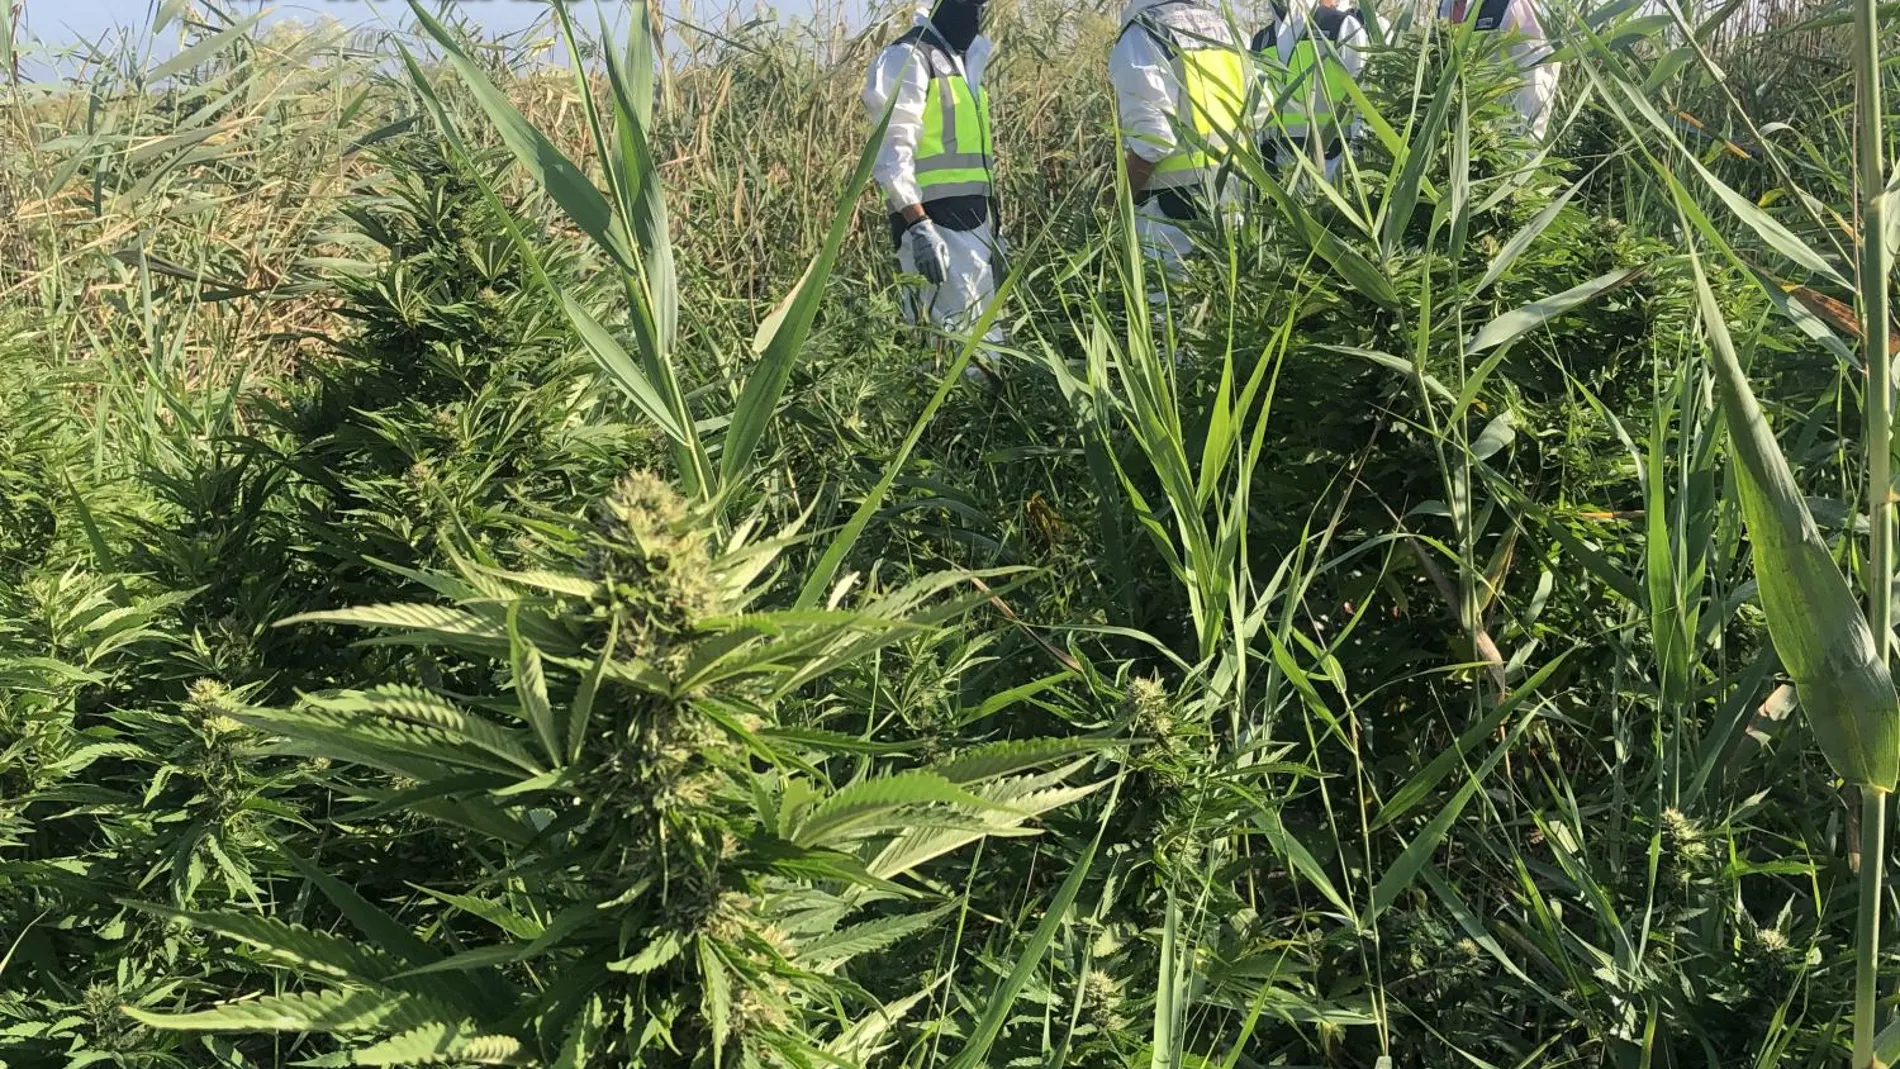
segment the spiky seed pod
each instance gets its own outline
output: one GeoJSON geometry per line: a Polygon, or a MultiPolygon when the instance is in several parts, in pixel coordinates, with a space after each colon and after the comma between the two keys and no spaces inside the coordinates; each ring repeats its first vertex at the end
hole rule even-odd
{"type": "MultiPolygon", "coordinates": [[[[612,812],[637,814],[647,818],[674,816],[688,818],[707,812],[725,779],[721,763],[735,758],[742,748],[732,737],[687,704],[646,695],[626,695],[610,706],[601,731],[594,734],[588,747],[593,761],[586,774],[591,794],[601,808],[612,812]]],[[[724,844],[723,835],[707,845],[714,855],[733,851],[724,844]]]]}
{"type": "Polygon", "coordinates": [[[1669,807],[1664,809],[1661,815],[1661,821],[1665,844],[1671,846],[1677,846],[1689,842],[1699,841],[1701,837],[1701,830],[1691,818],[1675,807],[1669,807]]]}
{"type": "Polygon", "coordinates": [[[118,1008],[122,1000],[116,987],[108,983],[98,982],[88,986],[83,995],[83,1003],[87,1016],[98,1022],[108,1021],[117,1015],[118,1008]]]}
{"type": "Polygon", "coordinates": [[[703,934],[722,943],[738,943],[753,929],[756,903],[750,896],[738,891],[723,891],[716,897],[699,930],[703,934]]]}
{"type": "Polygon", "coordinates": [[[726,736],[710,723],[684,709],[672,708],[671,715],[649,724],[643,740],[644,759],[639,770],[647,787],[646,801],[650,808],[660,812],[678,809],[695,809],[708,804],[717,786],[717,774],[708,767],[706,758],[729,742],[726,736]]]}
{"type": "Polygon", "coordinates": [[[795,956],[797,949],[790,936],[784,929],[775,924],[761,922],[752,933],[768,947],[773,955],[782,960],[789,961],[795,956]]]}
{"type": "Polygon", "coordinates": [[[1791,945],[1785,933],[1777,928],[1761,928],[1752,933],[1751,943],[1754,950],[1759,953],[1770,956],[1779,957],[1788,953],[1791,949],[1791,945]]]}
{"type": "Polygon", "coordinates": [[[92,1032],[93,1044],[102,1050],[122,1050],[133,1044],[134,1023],[120,1010],[125,1001],[124,993],[113,983],[99,982],[88,986],[82,995],[82,1008],[92,1032]]]}
{"type": "Polygon", "coordinates": [[[1482,948],[1472,939],[1467,937],[1458,940],[1453,947],[1457,964],[1465,968],[1473,968],[1481,963],[1483,956],[1482,948]]]}
{"type": "Polygon", "coordinates": [[[1712,853],[1702,828],[1694,820],[1675,808],[1664,809],[1662,817],[1664,845],[1683,861],[1700,864],[1710,859],[1712,853]]]}

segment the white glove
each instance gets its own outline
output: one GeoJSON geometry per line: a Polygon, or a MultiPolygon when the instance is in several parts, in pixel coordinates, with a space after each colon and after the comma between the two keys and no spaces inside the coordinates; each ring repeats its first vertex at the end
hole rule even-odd
{"type": "Polygon", "coordinates": [[[950,253],[945,239],[932,220],[925,218],[912,224],[907,233],[913,258],[919,275],[932,285],[942,285],[948,277],[950,253]]]}

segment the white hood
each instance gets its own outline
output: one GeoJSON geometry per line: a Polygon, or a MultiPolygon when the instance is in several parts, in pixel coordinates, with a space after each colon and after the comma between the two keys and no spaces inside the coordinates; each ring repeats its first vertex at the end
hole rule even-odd
{"type": "Polygon", "coordinates": [[[1297,31],[1303,31],[1311,15],[1319,6],[1318,0],[1285,0],[1287,13],[1282,23],[1283,27],[1291,28],[1297,31]]]}
{"type": "Polygon", "coordinates": [[[1170,0],[1129,0],[1122,11],[1121,24],[1125,26],[1139,16],[1143,12],[1167,2],[1170,0]]]}
{"type": "MultiPolygon", "coordinates": [[[[911,10],[913,16],[911,24],[912,28],[928,25],[932,14],[936,6],[935,0],[914,0],[911,10]]],[[[980,43],[988,40],[987,26],[981,26],[975,40],[980,43]]],[[[978,47],[973,43],[972,48],[978,47]]]]}

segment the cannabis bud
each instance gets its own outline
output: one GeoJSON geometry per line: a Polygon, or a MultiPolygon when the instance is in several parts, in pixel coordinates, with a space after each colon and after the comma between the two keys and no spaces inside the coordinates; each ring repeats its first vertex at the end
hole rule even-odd
{"type": "Polygon", "coordinates": [[[1099,968],[1088,970],[1083,978],[1081,989],[1081,1000],[1084,1016],[1098,1031],[1105,1033],[1118,1030],[1124,1023],[1116,1011],[1122,996],[1120,983],[1108,972],[1099,968]]]}
{"type": "Polygon", "coordinates": [[[1759,928],[1753,934],[1753,942],[1755,951],[1760,954],[1777,957],[1787,955],[1791,945],[1787,935],[1778,928],[1759,928]]]}
{"type": "Polygon", "coordinates": [[[189,685],[187,693],[187,706],[200,716],[202,725],[208,734],[214,737],[229,734],[243,730],[244,725],[229,716],[228,712],[235,704],[229,688],[221,682],[210,678],[200,678],[189,685]]]}
{"type": "Polygon", "coordinates": [[[1696,822],[1678,809],[1670,806],[1661,813],[1663,847],[1669,874],[1676,884],[1685,887],[1714,860],[1714,853],[1704,836],[1704,832],[1696,822]]]}
{"type": "Polygon", "coordinates": [[[1121,709],[1135,730],[1165,740],[1173,731],[1174,724],[1169,697],[1165,687],[1158,678],[1146,677],[1134,680],[1130,685],[1121,704],[1121,709]]]}
{"type": "Polygon", "coordinates": [[[1793,973],[1799,970],[1806,956],[1803,950],[1793,945],[1786,932],[1777,927],[1751,927],[1744,935],[1741,948],[1744,980],[1751,995],[1761,999],[1776,1000],[1785,994],[1793,973]]]}
{"type": "Polygon", "coordinates": [[[635,658],[652,659],[672,645],[690,636],[697,621],[716,612],[719,597],[702,518],[691,513],[673,487],[650,473],[633,470],[594,509],[598,543],[590,562],[590,573],[603,584],[603,593],[621,623],[621,653],[635,658]]]}

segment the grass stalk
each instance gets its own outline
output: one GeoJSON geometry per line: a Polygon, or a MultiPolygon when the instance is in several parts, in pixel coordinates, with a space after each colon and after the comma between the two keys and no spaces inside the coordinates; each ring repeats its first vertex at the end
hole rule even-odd
{"type": "Polygon", "coordinates": [[[1893,511],[1891,487],[1892,387],[1887,278],[1891,267],[1885,237],[1886,163],[1883,139],[1878,16],[1875,0],[1856,0],[1854,57],[1857,84],[1858,160],[1862,233],[1859,256],[1862,333],[1868,377],[1865,442],[1868,459],[1870,543],[1866,580],[1869,621],[1878,658],[1885,664],[1891,656],[1893,511]]]}
{"type": "Polygon", "coordinates": [[[1878,1029],[1877,1013],[1878,959],[1880,939],[1880,905],[1883,881],[1887,792],[1864,786],[1861,791],[1859,902],[1857,922],[1853,1068],[1870,1069],[1875,1065],[1875,1039],[1878,1029]]]}
{"type": "MultiPolygon", "coordinates": [[[[1890,662],[1892,623],[1892,383],[1888,299],[1889,252],[1885,238],[1886,182],[1878,13],[1875,0],[1856,0],[1853,54],[1856,82],[1857,162],[1862,213],[1858,279],[1867,372],[1865,446],[1868,462],[1869,559],[1865,577],[1869,621],[1877,662],[1885,667],[1890,662]]],[[[1885,843],[1886,791],[1863,786],[1856,960],[1853,1067],[1867,1069],[1875,1062],[1880,914],[1885,843]]]]}

